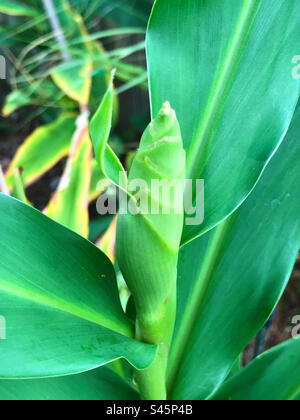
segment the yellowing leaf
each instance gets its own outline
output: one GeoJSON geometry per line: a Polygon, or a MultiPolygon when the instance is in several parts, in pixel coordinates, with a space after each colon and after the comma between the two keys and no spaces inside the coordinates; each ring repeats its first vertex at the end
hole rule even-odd
{"type": "Polygon", "coordinates": [[[113,264],[115,261],[115,252],[116,232],[117,220],[117,216],[115,216],[111,224],[108,229],[102,237],[97,244],[100,249],[106,254],[113,264]]]}
{"type": "Polygon", "coordinates": [[[86,127],[81,131],[74,135],[74,141],[70,155],[63,175],[60,182],[58,189],[52,198],[47,209],[45,210],[45,214],[49,217],[62,224],[86,238],[88,237],[89,229],[89,217],[88,210],[90,185],[92,170],[92,147],[89,135],[86,127]]]}
{"type": "Polygon", "coordinates": [[[25,185],[31,184],[58,162],[62,158],[68,154],[71,142],[72,136],[75,130],[75,115],[64,114],[55,122],[36,129],[25,141],[18,150],[6,174],[6,181],[9,188],[13,188],[13,176],[15,168],[23,168],[23,178],[25,185]]]}

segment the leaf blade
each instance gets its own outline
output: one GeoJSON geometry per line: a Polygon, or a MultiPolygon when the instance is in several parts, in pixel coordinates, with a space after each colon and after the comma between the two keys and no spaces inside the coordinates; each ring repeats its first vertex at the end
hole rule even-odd
{"type": "Polygon", "coordinates": [[[300,226],[299,219],[300,203],[298,189],[300,176],[299,169],[299,141],[300,107],[298,106],[294,119],[286,138],[252,194],[236,213],[212,231],[183,248],[179,260],[179,292],[177,325],[169,365],[169,386],[172,397],[180,399],[191,398],[206,398],[226,377],[238,356],[269,318],[289,279],[299,250],[300,236],[300,226]]]}
{"type": "Polygon", "coordinates": [[[130,339],[133,335],[133,326],[122,310],[118,294],[113,266],[105,255],[92,244],[81,237],[54,222],[32,208],[10,197],[0,194],[0,214],[3,228],[0,243],[2,257],[0,264],[0,312],[7,320],[7,339],[0,342],[1,350],[0,377],[39,377],[63,375],[92,369],[123,356],[141,369],[151,362],[156,350],[130,339]]]}
{"type": "Polygon", "coordinates": [[[161,102],[168,100],[176,111],[182,130],[184,145],[187,152],[187,178],[205,179],[205,222],[200,226],[185,226],[182,242],[184,244],[213,228],[231,214],[246,199],[282,140],[290,123],[299,95],[299,82],[291,77],[291,63],[298,39],[295,5],[279,0],[271,7],[267,1],[249,0],[232,4],[230,0],[211,2],[204,0],[200,2],[177,0],[156,0],[148,28],[147,49],[152,108],[153,115],[158,111],[161,102]],[[185,35],[189,27],[189,37],[185,35]]]}
{"type": "Polygon", "coordinates": [[[39,12],[35,9],[26,5],[24,5],[16,1],[12,0],[2,0],[1,2],[0,9],[0,13],[6,14],[12,16],[22,16],[35,17],[37,16],[39,12]]]}
{"type": "Polygon", "coordinates": [[[9,188],[11,188],[13,183],[13,173],[16,168],[23,168],[23,179],[25,184],[28,185],[32,183],[59,161],[62,158],[68,154],[73,134],[75,130],[75,123],[76,117],[71,115],[62,115],[53,123],[41,127],[35,130],[25,141],[18,150],[6,174],[6,180],[9,188]]]}
{"type": "Polygon", "coordinates": [[[239,373],[233,377],[222,386],[211,399],[214,400],[242,400],[246,401],[253,400],[266,400],[270,401],[285,400],[294,400],[300,392],[300,372],[299,361],[300,341],[292,339],[264,353],[239,373]]]}
{"type": "Polygon", "coordinates": [[[92,149],[91,140],[85,127],[84,131],[79,133],[79,139],[78,144],[74,144],[67,162],[66,167],[57,190],[51,199],[45,211],[47,216],[60,223],[84,237],[87,238],[89,233],[89,218],[88,207],[90,187],[92,172],[92,149]]]}
{"type": "Polygon", "coordinates": [[[82,374],[65,377],[39,380],[0,380],[0,398],[2,401],[7,400],[20,400],[24,401],[41,400],[43,401],[48,400],[89,400],[135,400],[139,399],[136,391],[116,374],[107,368],[101,368],[93,371],[82,374]]]}

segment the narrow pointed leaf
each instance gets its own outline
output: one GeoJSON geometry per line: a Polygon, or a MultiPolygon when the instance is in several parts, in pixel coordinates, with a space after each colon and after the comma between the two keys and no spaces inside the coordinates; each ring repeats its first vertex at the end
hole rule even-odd
{"type": "Polygon", "coordinates": [[[53,80],[62,91],[66,93],[69,97],[77,102],[83,106],[87,106],[89,102],[91,86],[92,84],[91,73],[92,75],[92,65],[91,60],[87,58],[86,60],[81,60],[80,62],[76,62],[65,63],[58,66],[54,68],[51,72],[51,76],[53,80]]]}
{"type": "Polygon", "coordinates": [[[138,368],[146,368],[155,356],[156,349],[133,340],[134,328],[130,321],[123,312],[118,295],[114,269],[108,258],[91,243],[48,218],[36,210],[10,197],[0,194],[0,211],[1,227],[0,250],[1,254],[0,269],[0,312],[6,321],[6,340],[0,340],[0,378],[11,378],[42,377],[72,374],[92,369],[119,358],[124,357],[138,368]]]}
{"type": "Polygon", "coordinates": [[[26,16],[33,17],[38,15],[39,11],[18,1],[12,0],[1,0],[0,9],[0,13],[6,14],[12,16],[26,16]]]}
{"type": "Polygon", "coordinates": [[[300,391],[300,365],[299,361],[300,347],[300,340],[296,340],[292,339],[266,352],[253,361],[253,362],[223,385],[212,398],[214,400],[241,400],[246,401],[251,400],[255,401],[259,400],[268,401],[294,400],[298,395],[300,391]]]}
{"type": "Polygon", "coordinates": [[[109,136],[111,131],[112,123],[114,101],[113,78],[114,73],[112,73],[110,86],[109,86],[99,107],[90,124],[90,133],[93,144],[96,159],[104,176],[115,184],[117,185],[124,184],[123,187],[126,187],[126,175],[123,166],[116,155],[108,144],[109,136]],[[120,180],[120,173],[122,177],[120,180]]]}
{"type": "Polygon", "coordinates": [[[300,198],[299,194],[300,172],[300,144],[299,140],[300,120],[300,105],[286,138],[253,192],[237,212],[215,229],[182,249],[179,260],[178,289],[178,311],[176,331],[170,359],[169,374],[169,387],[172,397],[179,399],[207,398],[225,379],[238,356],[263,326],[273,311],[290,277],[299,250],[300,240],[300,198]]]}
{"type": "Polygon", "coordinates": [[[147,47],[152,106],[153,115],[157,114],[162,102],[168,100],[176,111],[181,126],[184,144],[187,154],[187,178],[205,179],[205,220],[201,226],[185,226],[182,243],[186,243],[220,223],[240,205],[252,190],[266,165],[282,140],[291,120],[299,95],[300,82],[292,77],[292,58],[297,53],[300,39],[298,12],[298,4],[284,0],[251,0],[235,1],[229,0],[156,0],[148,28],[147,47]]]}

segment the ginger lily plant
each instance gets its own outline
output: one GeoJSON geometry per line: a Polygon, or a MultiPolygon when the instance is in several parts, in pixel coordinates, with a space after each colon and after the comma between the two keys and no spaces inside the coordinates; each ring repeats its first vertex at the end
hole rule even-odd
{"type": "Polygon", "coordinates": [[[119,186],[135,211],[126,214],[121,201],[117,230],[117,258],[122,273],[132,294],[125,314],[118,295],[115,269],[106,256],[87,240],[53,221],[27,205],[5,195],[0,195],[1,234],[0,241],[0,314],[6,322],[6,340],[0,340],[0,398],[43,399],[295,399],[300,392],[300,342],[293,339],[263,354],[244,369],[232,370],[245,347],[263,326],[276,306],[287,283],[299,250],[300,232],[299,166],[300,154],[299,131],[300,127],[299,80],[292,77],[292,64],[299,42],[298,9],[294,2],[259,0],[230,1],[156,0],[148,26],[147,51],[153,120],[145,132],[128,176],[108,144],[114,106],[112,82],[90,125],[90,131],[96,158],[104,176],[119,186]],[[153,179],[183,184],[184,177],[195,180],[203,178],[205,182],[205,221],[200,225],[186,225],[183,213],[183,188],[174,202],[166,203],[164,196],[153,194],[150,185],[153,179]],[[139,205],[142,198],[155,202],[160,211],[156,214],[140,212],[139,205]],[[146,182],[137,199],[132,183],[137,178],[146,182]]]}

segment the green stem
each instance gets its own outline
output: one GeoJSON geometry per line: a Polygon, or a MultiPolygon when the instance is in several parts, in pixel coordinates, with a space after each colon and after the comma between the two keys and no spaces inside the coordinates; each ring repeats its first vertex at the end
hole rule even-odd
{"type": "Polygon", "coordinates": [[[169,348],[163,344],[158,346],[158,352],[156,358],[152,364],[146,369],[141,371],[137,371],[136,374],[135,379],[138,385],[141,397],[144,400],[166,400],[167,396],[166,381],[166,373],[169,348]]]}
{"type": "Polygon", "coordinates": [[[139,389],[142,400],[166,400],[167,396],[166,377],[169,351],[174,329],[176,314],[176,288],[174,288],[169,298],[165,301],[159,316],[157,320],[143,314],[137,317],[137,321],[136,338],[140,341],[151,344],[155,344],[158,346],[158,350],[156,358],[148,368],[140,371],[136,371],[135,379],[139,389]]]}

